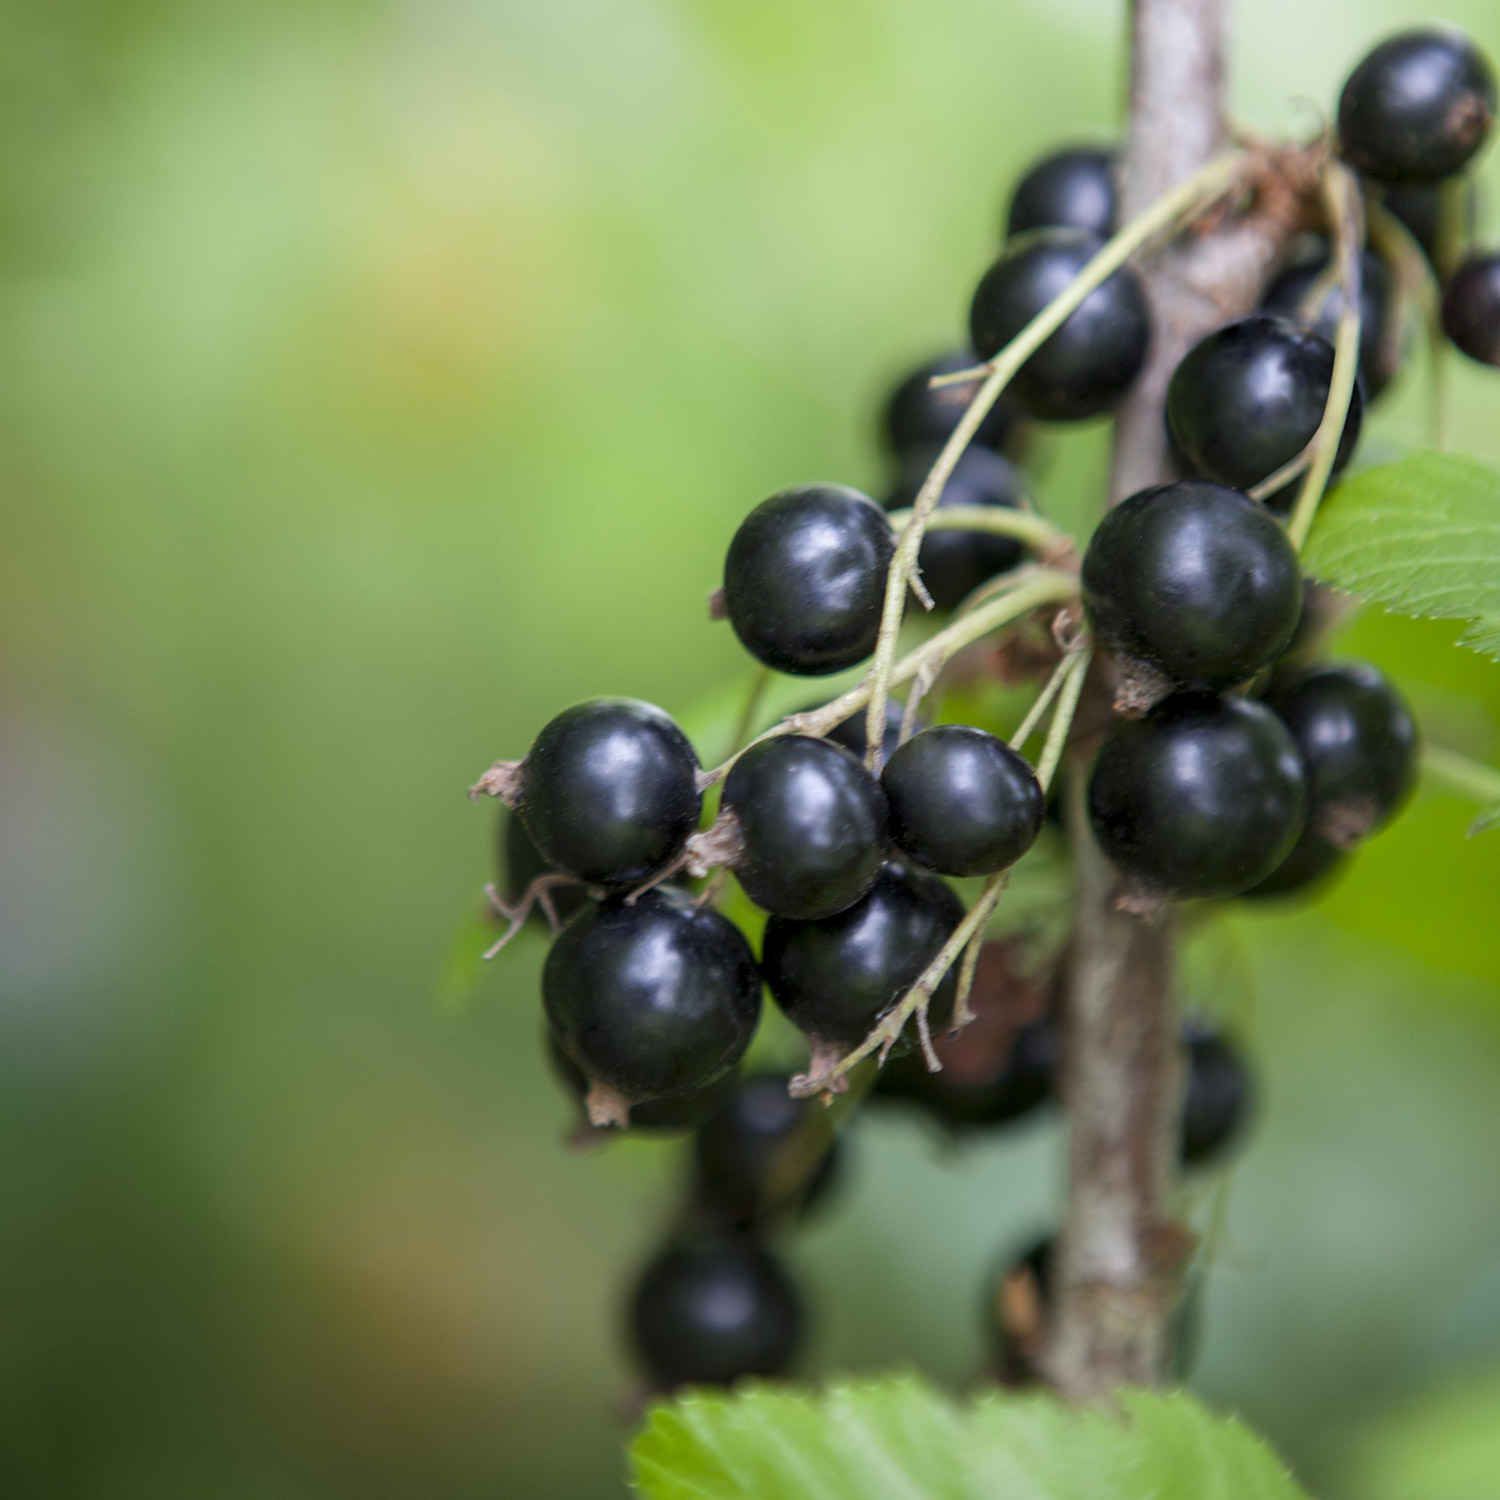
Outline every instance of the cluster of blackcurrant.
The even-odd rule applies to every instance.
[[[1327,598],[1302,576],[1297,549],[1328,476],[1351,460],[1365,411],[1395,375],[1402,350],[1402,286],[1381,247],[1420,241],[1438,267],[1449,253],[1448,202],[1496,112],[1493,73],[1468,41],[1429,29],[1385,41],[1350,76],[1339,110],[1339,167],[1325,141],[1300,150],[1324,183],[1357,169],[1364,187],[1342,219],[1332,195],[1300,190],[1308,230],[1255,312],[1211,332],[1186,353],[1168,382],[1164,419],[1181,478],[1132,495],[1104,516],[1083,554],[1028,503],[1017,459],[1031,422],[1073,422],[1109,412],[1147,363],[1151,310],[1128,251],[1255,186],[1232,162],[1177,215],[1117,227],[1114,152],[1067,149],[1034,166],[1010,198],[1006,244],[972,296],[969,349],[930,361],[901,381],[884,409],[883,434],[898,475],[884,506],[840,483],[787,488],[754,507],[733,535],[713,607],[764,671],[817,678],[873,662],[855,687],[751,736],[753,697],[740,743],[711,771],[667,713],[631,699],[591,699],[557,715],[518,762],[497,762],[472,789],[505,800],[502,888],[490,894],[511,935],[538,911],[556,932],[542,974],[547,1047],[594,1131],[695,1132],[690,1189],[666,1247],[641,1277],[632,1306],[632,1338],[654,1387],[784,1371],[799,1344],[803,1305],[770,1244],[825,1188],[837,1154],[828,1116],[806,1101],[873,1085],[875,1098],[916,1105],[955,1132],[1010,1124],[1054,1097],[1063,1036],[1056,1005],[1069,945],[1043,958],[987,929],[1009,873],[1041,837],[1062,757],[1093,765],[1070,823],[1087,826],[1119,872],[1118,906],[1149,920],[1165,903],[1304,892],[1396,814],[1415,779],[1416,728],[1397,692],[1373,667],[1322,661]],[[1229,1038],[1197,1021],[1185,1025],[1186,1086],[1178,1156],[1187,1167],[1216,1162],[1242,1129],[1253,1090],[1245,1063]],[[975,725],[924,721],[920,708],[954,658],[1004,631],[1003,671],[1043,686],[1009,741]],[[1461,348],[1491,361],[1500,350],[1500,261],[1474,257],[1448,279],[1447,326]],[[1000,1372],[1021,1374],[1048,1297],[1047,1250],[1039,1246],[999,1279]],[[809,1045],[806,1075],[739,1074],[760,1019],[762,987]],[[898,660],[894,642],[909,592],[947,620]],[[759,953],[719,906],[730,872],[763,921]],[[1396,238],[1356,240],[1365,211]],[[1052,714],[1036,765],[1021,752]],[[968,906],[950,881],[985,881]]]

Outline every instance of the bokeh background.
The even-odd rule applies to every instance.
[[[618,1291],[661,1225],[679,1162],[670,1145],[565,1152],[568,1112],[540,1059],[534,938],[491,966],[466,1009],[439,1003],[450,945],[488,873],[493,812],[463,799],[473,775],[579,696],[622,691],[678,708],[744,681],[745,661],[703,607],[737,518],[772,488],[811,476],[881,486],[872,410],[893,375],[956,338],[971,284],[994,251],[1007,183],[1049,145],[1112,133],[1121,91],[1123,7],[1098,0],[5,0],[0,10],[0,1493],[21,1500],[608,1497],[623,1493]],[[1474,1500],[1500,1468],[1500,834],[1466,842],[1467,807],[1428,792],[1312,913],[1233,915],[1187,976],[1191,1002],[1252,1016],[1267,1106],[1216,1238],[1199,1390],[1260,1425],[1325,1496]],[[811,1371],[915,1364],[960,1387],[981,1360],[980,1291],[988,1267],[1048,1220],[1058,1197],[1057,1121],[957,1154],[905,1120],[862,1121],[846,1196],[791,1251],[818,1309]],[[1370,39],[1413,14],[1392,0],[1261,0],[1236,18],[1235,109],[1255,129],[1309,131]],[[1444,742],[1492,759],[1500,749],[1500,667],[1452,648],[1455,629],[1365,616],[1348,645],[1385,663]],[[1038,496],[1070,524],[1092,514],[1107,434],[1096,427],[1040,447]],[[1460,443],[1500,459],[1500,375],[1454,372]],[[1367,456],[1424,440],[1420,359],[1370,432]],[[1446,11],[1500,56],[1500,15],[1488,0],[1452,0]]]

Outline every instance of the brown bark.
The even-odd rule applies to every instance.
[[[1125,1383],[1156,1384],[1166,1378],[1172,1312],[1192,1237],[1173,1219],[1174,1143],[1179,1087],[1172,984],[1173,924],[1170,912],[1149,923],[1118,909],[1119,877],[1092,839],[1084,806],[1086,771],[1113,686],[1108,669],[1098,673],[1070,760],[1070,835],[1076,866],[1075,928],[1065,998],[1067,1041],[1063,1086],[1070,1119],[1070,1181],[1044,1366],[1053,1383],[1071,1398],[1095,1398]],[[1201,335],[1252,307],[1296,216],[1273,203],[1202,234],[1186,235],[1139,266],[1153,315],[1153,346],[1147,367],[1117,415],[1110,500],[1112,504],[1143,487],[1175,478],[1163,417],[1167,381],[1181,357]],[[1225,0],[1137,0],[1133,3],[1130,114],[1121,176],[1122,220],[1134,215],[1210,160],[1225,144],[1224,99]]]

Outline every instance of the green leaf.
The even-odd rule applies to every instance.
[[[457,925],[436,986],[436,998],[439,1008],[451,1012],[463,1011],[471,998],[484,968],[483,954],[505,929],[475,901]]]
[[[1126,1393],[1120,1403],[1123,1414],[1065,1406],[1049,1396],[993,1393],[959,1406],[916,1377],[902,1376],[871,1382],[843,1382],[818,1393],[749,1384],[735,1394],[696,1392],[656,1408],[632,1451],[632,1485],[647,1500],[1103,1500],[1306,1500],[1303,1493],[1267,1447],[1236,1421],[1218,1417],[1184,1394]]]
[[[1307,546],[1305,565],[1310,576],[1405,615],[1471,621],[1461,644],[1500,658],[1500,469],[1464,455],[1422,452],[1365,471],[1344,482],[1324,503]]]

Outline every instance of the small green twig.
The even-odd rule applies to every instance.
[[[1092,655],[1091,650],[1083,649],[1075,653],[1066,664],[1067,675],[1060,691],[1057,710],[1054,716],[1037,770],[1037,777],[1044,795],[1049,791],[1069,735]]]
[[[1011,748],[1020,752],[1035,731],[1067,677],[1072,657],[1065,656],[1057,665],[1032,706],[1009,741]]]
[[[927,521],[926,530],[966,530],[1013,537],[1045,559],[1071,551],[1073,544],[1069,535],[1035,512],[1000,506],[945,506],[934,511]],[[892,529],[900,533],[910,524],[915,511],[908,509],[890,513]]]
[[[1346,423],[1357,376],[1361,322],[1360,289],[1364,220],[1357,178],[1340,163],[1332,159],[1324,165],[1321,187],[1332,226],[1343,299],[1335,339],[1335,358],[1325,410],[1313,443],[1313,456],[1288,527],[1289,536],[1299,552],[1307,539],[1334,465]]]
[[[867,708],[868,757],[872,769],[878,769],[888,694],[907,588],[917,572],[917,554],[930,517],[958,461],[1006,385],[1025,363],[1087,298],[1141,248],[1162,233],[1184,227],[1244,180],[1249,158],[1243,151],[1231,151],[1218,157],[1136,217],[1103,246],[1064,291],[1036,315],[1022,331],[987,363],[982,384],[923,482],[889,568],[879,633],[870,671],[871,691]]]
[[[1500,823],[1500,770],[1489,766],[1446,748],[1429,744],[1423,747],[1422,762],[1424,772],[1443,784],[1451,791],[1483,807],[1486,811],[1470,826],[1468,833],[1472,836]]]

